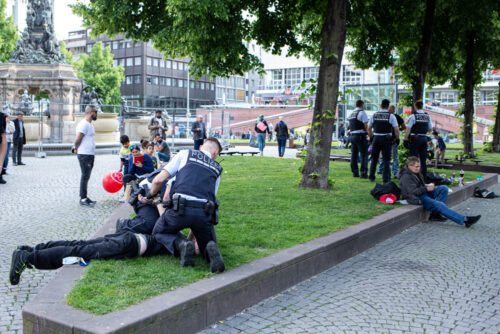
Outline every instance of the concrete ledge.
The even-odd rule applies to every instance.
[[[270,297],[347,259],[360,253],[418,223],[425,218],[425,211],[420,206],[403,206],[346,229],[279,252],[213,277],[196,282],[188,286],[152,298],[123,310],[100,316],[93,315],[68,306],[65,301],[65,296],[72,288],[82,273],[81,267],[63,268],[49,284],[30,302],[23,308],[24,333],[195,333],[266,298]],[[474,187],[479,186],[485,188],[498,182],[498,174],[485,175],[485,180],[469,184],[462,188],[454,188],[449,197],[449,204],[454,205],[472,196]],[[125,203],[113,215],[97,235],[102,235],[114,231],[114,224],[117,218],[128,215],[130,207]]]

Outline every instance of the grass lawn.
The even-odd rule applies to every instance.
[[[223,165],[224,171],[218,196],[221,204],[220,215],[220,222],[217,228],[218,242],[228,270],[286,248],[320,237],[370,218],[393,207],[376,202],[368,192],[373,188],[373,184],[361,179],[352,179],[348,164],[334,162],[331,166],[331,177],[335,180],[334,189],[328,192],[298,188],[300,160],[251,157],[224,157]],[[195,268],[181,268],[176,257],[159,257],[134,259],[119,261],[94,261],[86,270],[84,276],[67,298],[69,305],[97,314],[104,314],[127,306],[206,277],[212,276],[206,263],[198,258]],[[369,207],[359,205],[359,203],[368,203]]]
[[[341,162],[332,162],[331,167],[331,176],[334,181],[334,189],[328,192],[298,188],[300,160],[253,157],[225,157],[222,163],[224,170],[218,197],[221,203],[220,222],[217,228],[218,242],[228,270],[257,259],[358,223],[391,209],[394,206],[384,205],[374,200],[369,193],[375,184],[351,176],[349,164]],[[118,261],[93,261],[67,298],[68,303],[77,308],[96,314],[103,314],[120,309],[212,275],[207,264],[198,257],[194,268],[180,268],[177,258],[162,256],[133,259]],[[473,179],[479,173],[468,173],[466,178]]]

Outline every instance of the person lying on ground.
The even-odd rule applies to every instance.
[[[184,235],[180,232],[175,235],[169,235],[174,246],[174,253],[170,252],[152,236],[143,234],[126,231],[122,231],[114,234],[109,234],[102,237],[89,240],[71,240],[51,241],[39,244],[33,247],[24,245],[19,247],[13,252],[9,277],[11,285],[18,285],[22,272],[27,268],[31,269],[50,270],[57,269],[63,266],[63,259],[69,257],[80,257],[86,262],[97,259],[116,259],[133,258],[141,256],[168,255],[173,255],[180,258],[180,262],[182,266],[191,266],[194,260],[191,254],[182,251],[188,242]]]
[[[465,225],[466,228],[470,228],[474,224],[481,218],[481,215],[473,216],[465,216],[447,207],[446,203],[448,195],[448,187],[443,185],[435,186],[434,183],[425,184],[423,176],[420,172],[420,158],[412,156],[407,159],[406,166],[400,174],[400,186],[403,199],[407,200],[409,204],[422,205],[430,214],[429,220],[434,221],[445,221],[449,219],[460,225]]]

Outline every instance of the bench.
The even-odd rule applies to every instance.
[[[480,165],[478,164],[484,161],[482,160],[472,160],[475,162],[476,166]]]
[[[240,154],[242,156],[246,154],[252,155],[253,156],[260,153],[261,152],[255,151],[224,151],[220,152],[220,155],[227,155],[232,156],[236,154]]]

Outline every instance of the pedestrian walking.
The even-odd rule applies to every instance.
[[[367,128],[372,147],[371,161],[369,177],[370,181],[375,181],[375,173],[380,153],[381,151],[384,162],[383,177],[383,182],[386,183],[390,181],[390,168],[391,152],[393,143],[398,143],[400,134],[396,117],[388,111],[390,100],[384,99],[380,106],[381,109],[370,118]],[[393,133],[395,134],[393,138]]]
[[[23,147],[26,143],[26,133],[24,125],[24,116],[23,112],[18,111],[16,115],[16,119],[12,122],[14,122],[15,129],[13,137],[13,154],[12,152],[13,164],[14,166],[21,165],[26,165],[22,161],[22,155]]]
[[[166,132],[168,129],[167,123],[166,119],[162,117],[162,111],[160,110],[156,110],[154,115],[150,120],[148,126],[149,131],[150,129],[150,140],[153,141],[156,135],[160,134],[163,139],[166,139]]]
[[[92,105],[88,105],[85,109],[84,119],[79,122],[76,128],[76,136],[72,151],[73,153],[77,155],[81,171],[80,188],[80,205],[91,207],[95,205],[96,201],[91,200],[88,196],[87,192],[88,184],[94,164],[95,156],[95,130],[92,121],[97,121],[97,108]]]
[[[289,133],[287,125],[283,120],[283,116],[279,116],[279,122],[276,124],[275,129],[278,146],[278,149],[279,157],[283,157],[285,152],[286,144],[286,142],[289,136]]]
[[[260,155],[263,156],[263,151],[265,146],[266,138],[266,133],[270,133],[269,127],[267,122],[264,118],[264,114],[261,114],[258,118],[255,124],[255,130],[257,134],[258,148],[260,152]]]
[[[196,119],[196,123],[195,121],[192,125],[192,129],[191,130],[193,134],[194,146],[194,150],[199,150],[204,141],[207,137],[206,125],[203,121],[203,117],[201,116],[197,116]]]
[[[407,125],[408,130],[406,131],[405,140],[405,145],[410,151],[410,156],[417,156],[420,158],[421,168],[421,173],[425,176],[427,172],[427,168],[426,164],[428,145],[427,134],[433,127],[432,121],[430,117],[423,109],[424,106],[422,101],[416,101],[414,105],[416,110],[416,112],[409,117]]]
[[[368,162],[368,155],[367,151],[368,147],[367,133],[367,128],[369,120],[364,108],[364,101],[358,100],[356,103],[356,108],[351,114],[348,119],[350,132],[351,152],[351,170],[353,177],[368,178],[368,170],[367,166]],[[358,158],[360,158],[361,167],[359,171]]]

